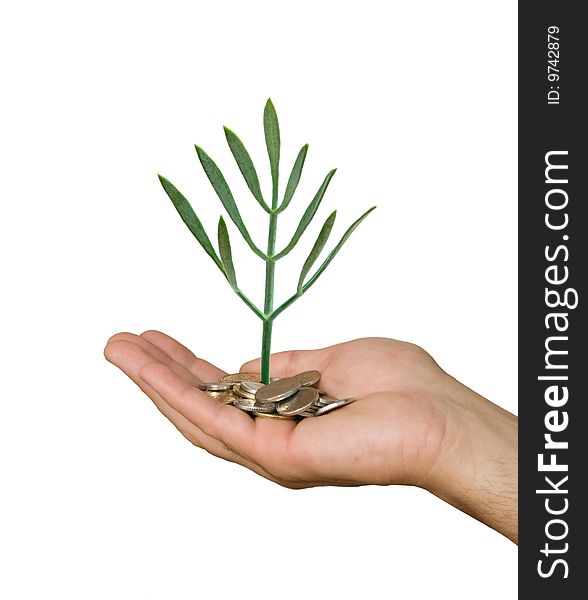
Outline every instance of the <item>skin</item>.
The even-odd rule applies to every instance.
[[[218,381],[226,372],[198,357],[176,340],[159,331],[147,331],[139,336],[129,333],[117,333],[106,344],[105,357],[130,377],[190,442],[216,456],[239,464],[289,489],[325,485],[355,486],[371,484],[384,485],[401,484],[421,487],[517,542],[517,417],[485,399],[444,372],[424,350],[415,345],[384,338],[360,339],[317,350],[282,352],[271,356],[272,377],[284,377],[315,368],[321,372],[320,388],[333,397],[355,397],[358,401],[328,414],[298,422],[255,418],[231,405],[222,405],[197,388],[198,383]],[[243,364],[241,371],[259,372],[259,359]]]

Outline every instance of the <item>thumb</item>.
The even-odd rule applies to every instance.
[[[270,372],[272,377],[286,377],[295,375],[308,370],[317,370],[322,372],[327,363],[330,349],[325,347],[325,349],[288,351],[272,354],[270,360]],[[240,371],[243,372],[260,372],[260,359],[255,359],[242,365]]]

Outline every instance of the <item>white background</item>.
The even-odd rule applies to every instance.
[[[275,322],[274,349],[311,348],[372,334],[420,343],[454,376],[508,410],[516,411],[515,163],[516,141],[516,6],[511,2],[316,2],[177,2],[56,2],[14,2],[0,14],[3,92],[0,119],[2,298],[0,351],[2,355],[0,596],[11,600],[37,598],[133,599],[244,598],[515,598],[517,548],[499,534],[421,490],[403,487],[288,491],[191,446],[136,387],[101,357],[105,342],[112,333],[158,328],[178,338],[197,353],[231,372],[260,351],[260,323],[233,294],[182,223],[156,179],[158,171],[173,181],[190,199],[213,238],[221,207],[198,163],[192,143],[203,145],[225,172],[256,240],[264,243],[267,219],[244,185],[225,142],[221,126],[227,124],[244,140],[258,167],[264,191],[269,181],[261,118],[266,97],[272,96],[281,122],[283,168],[288,171],[301,144],[311,143],[301,186],[281,224],[278,247],[287,239],[327,170],[339,167],[317,218],[299,247],[278,265],[278,300],[290,294],[302,263],[326,215],[338,208],[335,238],[370,205],[378,205],[311,291]],[[238,273],[245,289],[261,303],[262,269],[229,223]]]

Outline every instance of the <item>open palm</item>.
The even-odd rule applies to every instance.
[[[283,377],[311,369],[318,369],[322,375],[318,387],[333,397],[356,397],[358,401],[326,415],[305,419],[300,422],[255,418],[233,406],[220,404],[196,387],[199,383],[219,380],[225,372],[196,356],[184,346],[161,332],[148,331],[139,336],[128,333],[119,333],[110,339],[105,349],[106,358],[121,369],[147,394],[160,410],[189,441],[219,457],[238,463],[269,479],[288,487],[295,488],[329,484],[346,485],[405,483],[420,484],[438,459],[442,446],[446,445],[446,412],[439,394],[432,394],[431,390],[441,390],[447,376],[426,352],[414,345],[381,338],[361,339],[317,350],[284,352],[272,356],[272,377]],[[242,371],[259,371],[259,360],[243,364]]]

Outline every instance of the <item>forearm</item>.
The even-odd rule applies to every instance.
[[[501,533],[513,541],[518,542],[518,480],[517,417],[485,399],[462,384],[451,378],[447,390],[447,426],[446,445],[430,481],[429,491]]]

